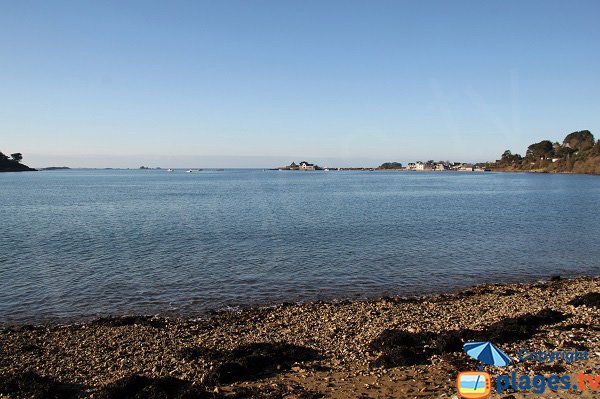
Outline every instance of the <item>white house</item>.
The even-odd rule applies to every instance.
[[[311,164],[305,161],[301,161],[299,165],[299,170],[312,171],[316,170],[314,164]]]

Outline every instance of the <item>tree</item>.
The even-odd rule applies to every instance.
[[[8,159],[8,157],[4,154],[1,152],[0,153],[0,162],[7,161]]]
[[[402,164],[398,162],[386,162],[379,166],[378,169],[402,169]]]
[[[521,161],[522,160],[522,156],[518,154],[512,154],[511,150],[507,150],[502,154],[500,162],[504,164],[510,164]]]
[[[532,159],[536,159],[545,158],[552,155],[554,150],[552,142],[548,140],[544,140],[540,142],[532,144],[527,148],[526,157]]]
[[[573,132],[566,136],[563,142],[563,146],[576,150],[586,150],[592,148],[594,145],[594,137],[589,130],[582,130],[584,131]]]
[[[592,153],[596,155],[600,155],[600,140],[598,141],[597,141],[593,148]]]
[[[562,145],[559,149],[555,150],[555,155],[559,158],[567,158],[577,150],[574,149],[569,147],[563,146]]]
[[[23,157],[21,153],[12,153],[11,156],[12,160],[16,162],[20,162],[23,158]]]

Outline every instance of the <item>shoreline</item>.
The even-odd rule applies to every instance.
[[[76,324],[48,326],[21,325],[0,328],[0,397],[31,397],[41,392],[61,397],[95,397],[114,398],[137,394],[147,397],[190,397],[209,398],[276,397],[319,398],[372,397],[451,397],[455,393],[454,380],[458,372],[476,368],[476,363],[460,351],[463,341],[492,340],[513,358],[522,347],[533,350],[588,349],[591,359],[585,364],[558,363],[553,365],[518,362],[499,372],[509,371],[545,373],[553,372],[551,366],[562,373],[590,370],[597,374],[600,366],[600,323],[597,316],[600,305],[600,276],[548,280],[529,283],[483,284],[455,292],[413,297],[385,297],[377,299],[300,303],[218,312],[199,318],[169,318],[146,316],[107,317]],[[580,393],[572,391],[560,397],[581,397]]]
[[[549,171],[541,169],[528,170],[508,169],[492,169],[491,172],[512,173],[522,173],[545,174],[554,174],[577,175],[583,175],[596,176],[600,176],[600,173],[575,172],[569,171]]]
[[[388,299],[399,301],[415,301],[427,299],[439,296],[459,295],[463,292],[482,286],[493,285],[512,285],[516,284],[525,285],[536,284],[555,279],[564,280],[572,280],[582,278],[591,278],[588,274],[570,273],[572,274],[548,275],[543,278],[530,276],[517,276],[497,282],[488,281],[484,280],[473,284],[467,284],[463,286],[457,286],[443,290],[441,288],[420,293],[415,289],[401,293],[392,293],[385,290],[371,295],[365,293],[355,293],[350,296],[341,296],[333,293],[314,298],[268,301],[261,300],[250,303],[232,303],[219,306],[209,307],[193,312],[188,311],[180,312],[176,310],[170,311],[144,312],[119,312],[100,314],[85,314],[65,316],[51,315],[35,320],[0,320],[0,329],[28,327],[36,328],[40,327],[45,328],[67,327],[85,325],[98,320],[109,319],[115,319],[131,317],[138,318],[156,318],[170,320],[201,320],[218,314],[265,310],[282,306],[304,306],[314,304],[334,305],[352,302],[375,302]]]

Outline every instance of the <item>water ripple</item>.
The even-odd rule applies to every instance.
[[[278,302],[422,293],[449,290],[481,282],[530,280],[554,274],[599,274],[600,247],[596,239],[600,236],[600,181],[599,177],[527,174],[377,173],[286,173],[232,170],[219,173],[167,173],[160,171],[58,171],[22,175],[0,174],[0,212],[5,234],[0,235],[0,323],[49,320],[111,314],[134,313],[195,315],[209,309]]]

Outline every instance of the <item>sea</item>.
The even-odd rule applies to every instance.
[[[184,171],[178,170],[63,170],[0,174],[0,324],[66,322],[111,315],[156,315],[193,317],[220,310],[281,303],[323,300],[329,301],[452,292],[479,283],[527,282],[558,276],[600,275],[600,177],[583,175],[477,172],[335,171],[304,172],[251,169]]]

